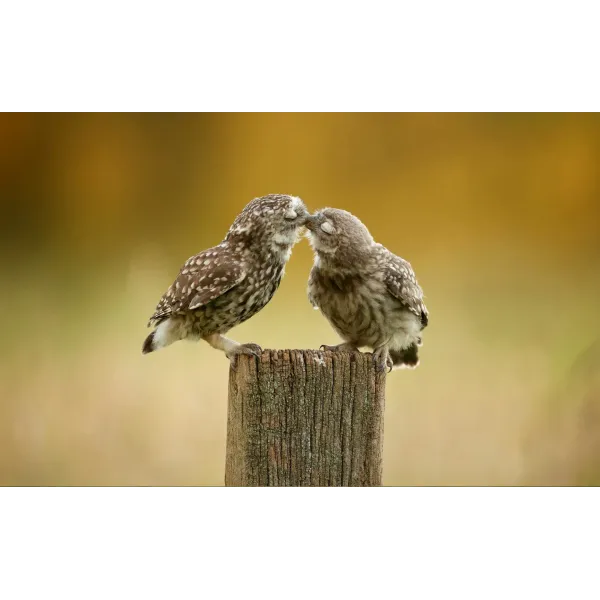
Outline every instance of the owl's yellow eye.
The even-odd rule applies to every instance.
[[[334,228],[330,222],[326,221],[320,225],[322,231],[328,234],[333,234],[334,232]]]

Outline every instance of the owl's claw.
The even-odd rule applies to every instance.
[[[378,372],[382,373],[386,371],[391,372],[393,367],[393,362],[388,350],[385,346],[376,349],[373,353],[373,361],[375,368]]]
[[[246,354],[255,356],[259,359],[262,353],[262,348],[258,344],[252,343],[248,343],[240,345],[240,349],[242,349],[241,354]]]
[[[235,372],[237,369],[238,356],[243,354],[253,356],[259,359],[262,353],[262,348],[258,344],[250,343],[245,344],[240,344],[226,353],[226,355],[230,361],[230,366]]]

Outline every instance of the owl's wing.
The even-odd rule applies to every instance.
[[[196,309],[211,302],[237,285],[246,277],[246,273],[239,262],[235,261],[229,252],[219,247],[213,247],[189,258],[183,266],[178,276],[159,302],[154,313],[150,319],[148,325],[160,322],[172,315],[182,311]]]
[[[422,326],[425,327],[428,323],[428,312],[423,300],[423,293],[417,281],[413,270],[409,262],[395,255],[388,251],[385,262],[386,266],[385,273],[385,281],[388,291],[408,309],[420,318]]]

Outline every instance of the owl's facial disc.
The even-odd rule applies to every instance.
[[[305,225],[308,230],[308,236],[313,249],[318,253],[330,254],[335,252],[338,245],[338,241],[334,224],[326,217],[321,213],[316,213],[307,218]]]
[[[290,228],[292,229],[299,228],[305,225],[306,219],[310,216],[304,204],[300,198],[292,196],[289,204],[283,216],[284,220],[284,224],[286,228]]]

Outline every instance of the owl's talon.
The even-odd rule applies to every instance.
[[[253,356],[259,359],[262,353],[262,349],[259,345],[252,343],[246,344],[240,344],[236,346],[227,352],[226,353],[227,357],[230,359],[233,369],[236,370],[237,362],[237,357],[242,354],[247,355]]]
[[[252,343],[246,343],[248,344],[243,344],[239,347],[244,350],[240,353],[251,355],[254,355],[255,357],[260,358],[263,350],[258,344]]]
[[[373,361],[376,371],[382,373],[386,371],[391,372],[393,366],[393,362],[388,350],[385,346],[377,349],[373,353]]]

